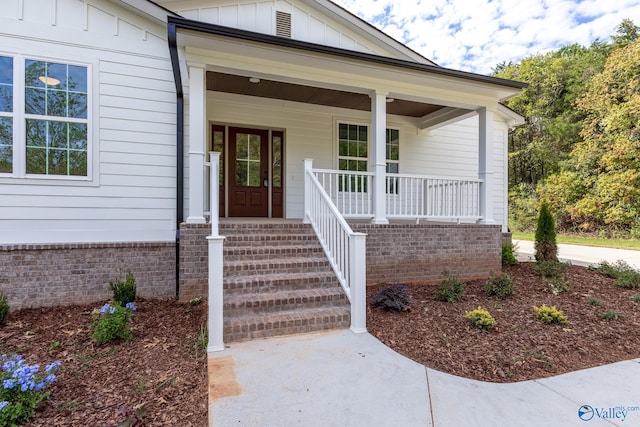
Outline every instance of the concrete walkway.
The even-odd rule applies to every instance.
[[[486,383],[448,375],[420,365],[394,352],[369,334],[354,334],[348,330],[327,333],[287,337],[231,344],[227,350],[209,355],[209,409],[210,425],[218,427],[237,426],[275,427],[280,426],[350,426],[365,427],[390,426],[483,427],[510,426],[640,426],[640,359],[618,363],[545,379],[508,384]]]
[[[640,269],[640,251],[609,248],[596,247],[565,244],[558,244],[558,253],[559,259],[570,262],[575,265],[581,265],[585,266],[597,264],[604,260],[613,263],[619,260],[623,260],[636,269]],[[533,241],[517,240],[512,241],[517,247],[517,256],[520,261],[533,261],[535,252]]]

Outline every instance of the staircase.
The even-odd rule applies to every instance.
[[[220,235],[225,236],[224,251],[224,341],[228,342],[341,328],[350,328],[350,307],[349,302],[332,269],[310,225],[283,222],[255,223],[221,222],[219,228]]]

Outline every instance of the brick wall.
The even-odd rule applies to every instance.
[[[438,281],[445,270],[462,278],[486,278],[492,273],[498,273],[501,269],[501,243],[502,235],[500,226],[460,224],[431,224],[417,225],[397,224],[385,225],[363,224],[352,224],[353,231],[367,233],[367,283],[389,282],[393,283],[421,281]]]
[[[180,301],[187,301],[200,296],[207,297],[208,287],[208,242],[205,238],[211,234],[211,224],[192,224],[182,223],[180,226],[180,243],[179,258],[180,262],[179,273],[179,287],[180,285],[179,297]]]
[[[175,242],[127,242],[122,243],[51,244],[47,245],[8,245],[0,246],[0,290],[7,296],[11,309],[89,303],[109,299],[112,295],[108,282],[122,273],[122,278],[128,269],[135,275],[139,296],[146,298],[166,298],[175,296]]]

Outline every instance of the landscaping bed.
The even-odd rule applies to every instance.
[[[629,359],[640,358],[640,301],[640,289],[627,289],[614,286],[614,279],[580,266],[569,266],[566,271],[566,277],[571,285],[570,290],[554,295],[535,269],[535,263],[522,263],[503,268],[513,279],[514,294],[503,299],[487,295],[484,289],[486,280],[468,281],[462,300],[458,302],[435,301],[438,285],[413,284],[408,287],[411,300],[410,310],[398,313],[368,306],[368,331],[394,350],[428,367],[459,376],[493,382],[512,382],[542,378]],[[532,307],[542,305],[555,306],[567,316],[569,324],[545,324],[537,318]],[[491,330],[482,330],[471,325],[464,317],[466,313],[480,306],[489,311],[497,325]],[[367,287],[368,301],[387,284]]]
[[[56,373],[57,379],[47,388],[51,393],[50,398],[42,402],[29,426],[114,426],[128,418],[133,419],[135,410],[139,410],[139,416],[147,426],[207,426],[207,384],[206,349],[200,345],[202,328],[206,323],[206,304],[180,304],[173,300],[136,300],[137,308],[130,321],[133,339],[126,341],[119,340],[103,345],[97,345],[91,336],[92,311],[103,304],[20,310],[10,313],[4,326],[0,326],[0,354],[20,354],[31,364],[45,365],[57,360],[62,364]],[[130,414],[118,413],[122,409]]]

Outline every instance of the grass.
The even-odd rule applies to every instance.
[[[568,235],[563,235],[557,234],[557,243],[571,244],[588,246],[613,248],[620,249],[640,250],[640,240],[632,239],[627,240],[617,239],[609,239],[588,237],[584,237]],[[516,240],[524,240],[535,241],[534,233],[517,233],[512,233],[512,238]]]

